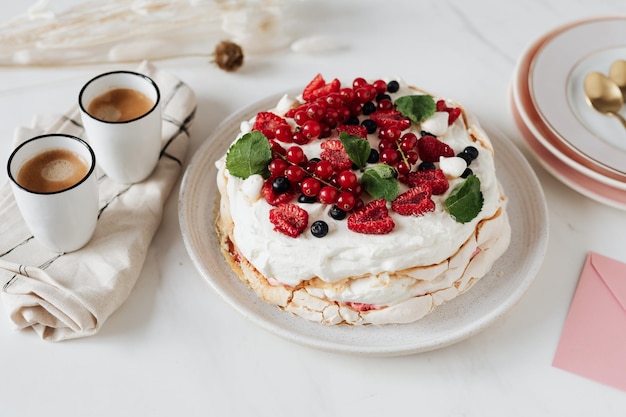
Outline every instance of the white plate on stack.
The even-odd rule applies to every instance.
[[[592,70],[607,74],[612,61],[626,58],[626,17],[607,17],[579,21],[553,30],[531,44],[519,60],[511,84],[511,109],[517,125],[520,130],[529,149],[548,171],[567,185],[584,195],[611,206],[626,210],[626,131],[616,119],[598,113],[587,104],[583,90],[583,81],[586,74]],[[626,116],[626,107],[622,110]]]

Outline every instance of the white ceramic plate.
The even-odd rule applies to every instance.
[[[611,63],[618,59],[626,59],[626,18],[622,17],[583,21],[562,31],[547,41],[536,54],[532,63],[529,80],[530,91],[535,107],[545,122],[561,140],[597,163],[621,173],[626,173],[626,131],[616,119],[598,113],[586,103],[583,90],[583,81],[586,74],[591,71],[598,71],[607,74]]]
[[[548,241],[548,218],[545,200],[540,184],[530,166],[514,145],[502,135],[490,132],[496,153],[496,162],[500,180],[510,200],[508,211],[512,228],[512,242],[507,252],[497,261],[492,270],[469,291],[435,310],[432,314],[412,324],[376,326],[327,326],[294,316],[262,301],[239,280],[222,257],[214,230],[214,211],[218,192],[215,179],[217,173],[214,163],[226,150],[239,131],[240,121],[249,119],[260,111],[273,107],[280,95],[261,101],[238,112],[222,123],[194,155],[185,173],[182,183],[179,202],[179,218],[184,242],[191,258],[201,275],[225,301],[250,320],[275,334],[297,343],[328,351],[377,356],[389,356],[409,354],[440,348],[463,340],[481,331],[504,314],[520,299],[532,282],[543,260]]]

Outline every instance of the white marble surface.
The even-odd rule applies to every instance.
[[[626,213],[595,202],[567,188],[547,173],[529,156],[546,193],[550,217],[550,241],[546,258],[536,280],[523,299],[500,321],[472,338],[441,350],[395,358],[369,358],[319,351],[288,342],[250,323],[220,299],[196,272],[183,245],[177,217],[177,187],[167,203],[164,220],[153,241],[142,274],[126,303],[109,319],[99,334],[88,338],[55,344],[42,341],[32,331],[12,331],[6,315],[0,318],[0,416],[62,415],[67,416],[141,415],[162,416],[238,415],[273,416],[393,415],[418,414],[433,416],[622,416],[626,407],[626,393],[552,367],[551,363],[586,253],[593,250],[626,262]],[[283,52],[248,57],[242,70],[232,74],[220,71],[200,57],[159,62],[195,88],[199,101],[189,157],[224,117],[250,103],[284,89],[299,87],[317,73],[344,78],[399,75],[424,88],[456,99],[474,111],[482,121],[507,133],[528,156],[507,107],[508,84],[517,59],[528,44],[556,26],[582,18],[626,13],[626,4],[621,0],[572,1],[558,0],[530,0],[514,2],[487,0],[413,1],[323,1],[300,3],[307,11],[300,33],[332,35],[346,46],[341,52],[312,56]],[[81,84],[95,74],[121,65],[84,67],[0,69],[0,162],[8,159],[13,128],[29,124],[33,114],[54,112],[74,104]],[[23,11],[27,4],[2,0],[2,20]],[[0,181],[7,180],[3,167]]]

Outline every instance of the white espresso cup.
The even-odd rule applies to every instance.
[[[96,159],[93,149],[84,141],[74,136],[60,134],[49,134],[32,138],[21,144],[10,155],[7,166],[10,183],[19,209],[26,224],[35,238],[48,248],[56,252],[71,252],[84,246],[91,238],[95,230],[99,211],[98,185],[95,171]]]
[[[161,124],[160,92],[156,83],[145,75],[129,71],[115,71],[99,75],[87,82],[79,92],[79,105],[83,124],[89,144],[93,147],[98,159],[98,165],[107,176],[120,183],[134,183],[143,181],[151,174],[158,162],[161,146]]]

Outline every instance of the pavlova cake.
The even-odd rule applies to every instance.
[[[508,247],[510,235],[505,196],[496,176],[493,145],[476,120],[457,103],[428,94],[397,80],[355,80],[347,86],[336,79],[328,82],[318,74],[296,98],[285,94],[272,109],[258,113],[252,120],[241,122],[241,132],[218,163],[217,184],[220,192],[216,226],[224,256],[238,276],[265,301],[309,320],[330,324],[372,324],[407,323],[420,319],[437,307],[465,292],[484,276]]]

